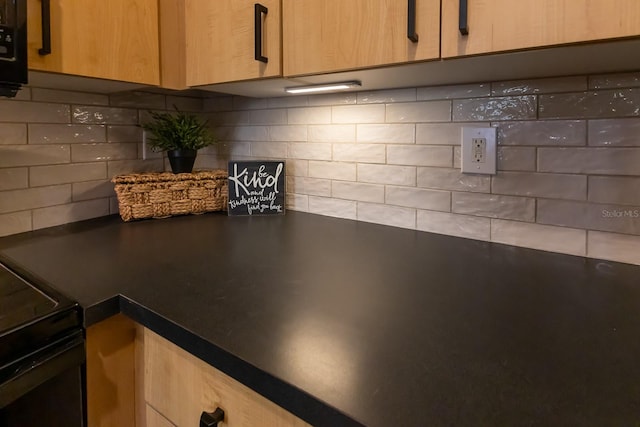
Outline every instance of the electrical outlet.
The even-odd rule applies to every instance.
[[[485,174],[496,174],[496,127],[469,128],[462,128],[461,165],[462,173]]]
[[[486,163],[486,138],[472,138],[472,158],[473,162],[478,163]]]

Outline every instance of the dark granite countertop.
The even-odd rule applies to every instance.
[[[87,326],[121,311],[242,382],[312,424],[320,426],[438,426],[497,425],[638,426],[640,422],[640,267],[582,258],[289,211],[286,216],[244,218],[215,214],[126,223],[114,216],[0,239],[0,259],[34,280],[46,282],[82,305]]]

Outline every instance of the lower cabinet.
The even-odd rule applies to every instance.
[[[150,427],[199,427],[201,412],[214,412],[218,407],[224,411],[224,421],[219,427],[301,427],[310,425],[228,376],[151,331],[135,323],[124,316],[119,315],[91,327],[87,331],[87,394],[89,427],[123,426]]]

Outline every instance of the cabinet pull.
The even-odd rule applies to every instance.
[[[38,51],[39,54],[43,56],[46,55],[51,54],[51,28],[50,5],[50,0],[41,0],[41,15],[42,37],[42,47]]]
[[[265,63],[268,63],[268,58],[262,55],[262,14],[267,15],[268,13],[268,8],[256,2],[254,11],[255,23],[255,45],[254,49],[255,55],[255,60]]]
[[[468,0],[459,0],[459,30],[461,35],[466,36],[469,34],[468,21],[467,13],[468,11]]]
[[[408,8],[407,35],[408,39],[414,43],[418,43],[418,36],[416,33],[416,0],[408,0]]]
[[[210,413],[203,411],[200,418],[200,427],[217,427],[219,422],[224,421],[225,412],[219,407],[214,410],[214,412]]]

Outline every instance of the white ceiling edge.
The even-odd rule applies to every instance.
[[[499,81],[575,75],[597,74],[640,70],[640,39],[558,47],[534,50],[414,63],[370,69],[288,78],[274,78],[201,86],[185,91],[175,91],[141,84],[35,71],[29,71],[29,87],[35,87],[97,93],[111,93],[134,90],[142,90],[154,92],[197,95],[199,90],[251,97],[269,97],[300,96],[285,93],[284,89],[288,87],[356,80],[361,82],[363,86],[346,91],[348,92],[398,88]]]
[[[611,73],[615,72],[640,70],[640,39],[611,42],[576,45],[489,55],[431,61],[379,68],[291,78],[280,78],[265,80],[257,80],[196,87],[198,89],[252,97],[270,97],[297,96],[285,93],[284,88],[298,85],[321,84],[356,80],[361,82],[363,86],[344,92],[469,83],[527,79],[562,76]]]

